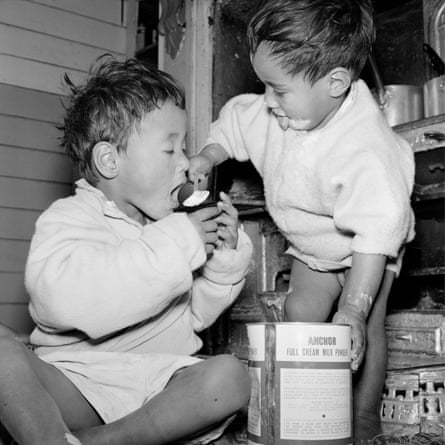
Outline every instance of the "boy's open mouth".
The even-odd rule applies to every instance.
[[[181,191],[186,183],[187,182],[184,182],[179,184],[175,187],[173,189],[171,192],[171,195],[175,201],[179,202],[180,200],[180,196]]]

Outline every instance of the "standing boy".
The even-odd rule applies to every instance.
[[[373,44],[375,33],[370,0],[272,0],[263,2],[247,27],[252,66],[265,87],[264,95],[244,94],[231,99],[222,109],[218,120],[212,124],[206,146],[191,162],[189,174],[192,179],[204,176],[214,167],[227,159],[250,160],[263,178],[267,208],[276,224],[289,242],[288,254],[293,256],[289,290],[284,309],[286,321],[347,323],[352,327],[352,367],[355,373],[354,416],[354,438],[368,440],[381,432],[379,409],[386,368],[386,340],[384,327],[387,299],[394,279],[400,270],[404,245],[414,237],[414,221],[410,200],[414,177],[413,153],[408,143],[390,129],[365,83],[358,78]]]

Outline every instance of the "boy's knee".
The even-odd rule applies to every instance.
[[[286,295],[284,303],[283,312],[283,317],[285,321],[298,322],[311,322],[318,321],[319,316],[318,313],[318,307],[314,308],[310,301],[308,301],[300,296],[291,292]]]
[[[283,307],[283,317],[285,321],[305,321],[300,319],[303,315],[303,311],[299,302],[298,298],[294,297],[290,292],[286,297]]]
[[[240,408],[244,407],[248,402],[250,394],[250,381],[247,366],[235,357],[231,355],[222,355],[212,358],[212,365],[209,369],[209,386],[215,388],[219,388],[219,392],[227,395],[231,397],[236,405]]]

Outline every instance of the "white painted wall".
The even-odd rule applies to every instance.
[[[121,59],[134,55],[137,0],[0,0],[0,322],[23,332],[28,332],[33,327],[27,311],[28,297],[23,286],[23,271],[36,217],[54,200],[67,195],[71,192],[72,172],[71,164],[59,145],[59,132],[56,128],[63,114],[60,100],[63,95],[62,80],[66,72],[74,82],[81,81],[96,58],[105,53],[110,53]]]

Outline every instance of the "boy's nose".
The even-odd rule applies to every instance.
[[[181,170],[188,170],[190,165],[190,161],[185,152],[182,152],[182,155],[178,164]]]
[[[266,86],[265,91],[265,101],[266,105],[270,108],[278,108],[279,105],[278,104],[275,98],[275,96],[273,90],[274,89],[269,86]]]

